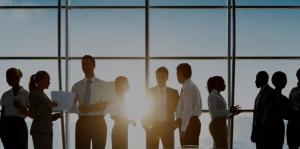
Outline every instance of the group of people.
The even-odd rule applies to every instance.
[[[180,93],[175,89],[168,86],[167,81],[169,76],[168,69],[162,66],[156,70],[156,77],[157,85],[146,90],[149,97],[151,110],[143,117],[142,123],[146,136],[146,149],[158,149],[160,140],[164,148],[174,148],[174,132],[178,127],[181,146],[185,148],[195,148],[199,147],[199,138],[201,130],[201,123],[199,117],[202,112],[202,101],[200,92],[197,86],[192,80],[192,67],[187,63],[182,63],[177,66],[177,80],[182,86]],[[35,149],[52,149],[52,122],[62,117],[62,113],[53,113],[51,109],[58,104],[50,100],[44,92],[50,85],[50,75],[45,71],[39,71],[30,77],[29,92],[24,89],[20,84],[22,73],[19,69],[13,68],[9,68],[6,73],[6,80],[11,89],[3,94],[0,103],[2,108],[1,113],[1,141],[6,149],[28,149],[28,130],[24,118],[29,117],[33,119],[30,131]],[[73,85],[72,92],[76,94],[74,105],[79,107],[78,118],[76,123],[75,138],[75,143],[76,149],[90,149],[91,145],[95,149],[104,149],[106,145],[107,131],[107,127],[104,117],[108,112],[114,121],[114,125],[112,131],[112,149],[124,149],[128,148],[128,124],[137,125],[134,120],[128,119],[125,107],[124,100],[125,95],[129,88],[129,83],[127,77],[123,76],[118,76],[115,80],[115,92],[118,98],[111,103],[99,98],[99,102],[91,104],[92,84],[97,83],[106,82],[96,77],[94,72],[96,67],[95,59],[91,55],[86,55],[81,58],[82,69],[85,77]],[[299,137],[300,131],[299,109],[300,97],[300,83],[292,90],[289,99],[281,93],[282,89],[286,86],[287,80],[284,72],[276,72],[272,77],[272,82],[276,89],[272,89],[268,84],[268,74],[262,70],[256,77],[256,87],[261,88],[255,100],[252,135],[251,140],[256,143],[257,149],[276,149],[282,148],[284,136],[284,128],[283,119],[289,120],[287,133],[289,149],[297,149],[300,145]],[[211,116],[211,121],[209,125],[209,130],[214,142],[214,149],[228,149],[227,126],[227,119],[239,114],[241,110],[240,106],[232,106],[228,108],[226,101],[221,93],[226,87],[224,79],[220,76],[212,76],[207,81],[207,89],[209,93],[208,100],[209,112]],[[296,74],[300,82],[300,70]]]
[[[284,119],[288,121],[286,133],[287,139],[287,143],[290,149],[298,149],[300,146],[300,106],[300,68],[296,74],[298,81],[297,87],[292,89],[288,98],[282,94],[282,91],[285,87],[287,83],[287,78],[285,73],[280,71],[274,73],[272,77],[272,83],[275,88],[271,88],[268,84],[269,75],[265,71],[261,71],[257,74],[255,83],[257,88],[261,88],[255,100],[253,119],[252,131],[251,136],[251,141],[256,143],[256,149],[266,149],[270,148],[275,149],[282,149],[284,142],[285,130]]]

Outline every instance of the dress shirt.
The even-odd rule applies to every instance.
[[[226,103],[224,98],[218,91],[214,90],[209,94],[208,98],[208,102],[209,112],[211,116],[212,120],[213,119],[217,117],[226,117],[230,116],[230,112],[231,111],[227,110],[227,103]]]
[[[12,89],[5,92],[2,96],[0,103],[3,106],[5,106],[5,116],[16,116],[24,118],[27,117],[19,111],[20,110],[16,108],[14,104],[14,100],[20,101],[21,105],[23,108],[27,108],[29,105],[28,97],[30,92],[26,91],[22,86],[16,95],[16,97],[13,93]]]
[[[125,102],[124,101],[120,99],[116,99],[113,103],[109,105],[105,111],[107,112],[105,113],[110,113],[110,115],[112,118],[116,117],[120,117],[127,118],[127,111],[125,106]]]
[[[202,111],[202,104],[200,92],[197,86],[193,83],[191,79],[189,79],[184,82],[181,90],[179,103],[178,103],[175,115],[177,117],[175,118],[180,118],[182,123],[181,124],[181,130],[182,132],[186,132],[189,122],[189,121],[192,116],[196,116],[198,117],[201,115]]]
[[[158,107],[155,107],[156,122],[157,121],[166,121],[167,119],[167,98],[166,87],[156,87],[156,92],[157,96],[156,94],[157,100],[156,98],[154,102],[157,102],[154,104]]]
[[[75,100],[77,101],[77,105],[79,106],[83,105],[87,105],[85,103],[85,98],[84,100],[86,88],[87,87],[88,79],[86,78],[82,80],[81,80],[74,84],[72,88],[72,92],[76,94],[76,98]],[[92,116],[103,115],[104,117],[105,113],[106,112],[100,112],[96,111],[98,112],[91,112],[85,113],[79,112],[79,115],[82,116]],[[91,83],[91,88],[93,83],[102,83],[106,81],[101,80],[96,77],[93,77],[89,80],[93,81]]]

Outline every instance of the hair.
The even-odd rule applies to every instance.
[[[37,88],[37,81],[43,79],[47,76],[49,76],[49,74],[45,71],[39,71],[35,74],[31,75],[29,85],[29,90],[33,90],[33,89]]]
[[[6,78],[7,80],[12,76],[16,74],[20,77],[18,78],[22,78],[23,75],[20,69],[19,69],[12,67],[13,68],[9,68],[6,72]]]
[[[217,88],[216,87],[215,78],[214,77],[210,77],[207,81],[207,88],[210,93],[213,89]]]
[[[94,65],[96,64],[95,59],[93,56],[89,55],[84,55],[81,59],[81,60],[86,59],[90,59]]]
[[[125,82],[129,82],[128,81],[127,77],[123,76],[118,76],[115,80],[115,90],[117,91],[121,85],[125,83]]]
[[[207,82],[207,87],[209,91],[213,91],[211,90],[215,89],[217,90],[219,84],[223,83],[224,81],[223,77],[219,76],[213,76],[215,77],[210,77]]]
[[[300,80],[300,67],[297,71],[296,75],[299,82]]]
[[[182,63],[178,65],[176,69],[177,69],[177,72],[180,72],[183,76],[187,78],[191,78],[192,74],[192,70],[191,66],[187,63]]]
[[[169,74],[168,69],[167,68],[163,66],[164,67],[160,67],[156,70],[156,74],[159,73],[163,73],[167,75]]]
[[[282,85],[285,85],[287,80],[286,74],[285,73],[281,71],[278,71],[274,73],[272,77],[272,83],[275,87],[276,88],[281,87],[285,87]]]
[[[265,71],[261,71],[257,73],[257,77],[261,80],[259,81],[263,81],[263,83],[268,83],[269,77],[268,73]]]

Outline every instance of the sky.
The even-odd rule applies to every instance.
[[[150,35],[150,56],[156,57],[165,56],[183,57],[188,56],[218,56],[225,57],[227,53],[227,9],[184,10],[164,9],[150,9],[150,22],[149,27]],[[143,9],[123,10],[100,10],[72,9],[70,13],[70,55],[75,57],[90,54],[94,56],[132,56],[143,57],[145,46],[145,26]],[[300,14],[300,9],[237,9],[236,42],[237,56],[299,56]],[[57,15],[55,9],[36,9],[32,10],[14,9],[0,9],[0,57],[12,56],[16,57],[39,56],[57,56]],[[254,83],[256,73],[261,70],[266,70],[270,75],[279,70],[286,72],[288,79],[288,84],[282,93],[288,97],[289,92],[297,83],[295,74],[299,66],[299,60],[237,60],[236,67],[236,87],[235,104],[239,104],[244,109],[252,109],[255,97],[258,91]],[[96,76],[105,80],[112,80],[119,75],[128,76],[131,88],[128,94],[128,103],[137,103],[138,107],[130,108],[130,117],[138,120],[141,115],[135,111],[142,111],[139,107],[144,104],[143,89],[145,85],[145,60],[97,60]],[[207,109],[207,100],[206,81],[210,76],[217,75],[223,76],[227,84],[227,60],[150,60],[150,86],[155,85],[154,74],[156,68],[163,65],[169,68],[170,74],[168,85],[180,90],[180,86],[176,80],[175,73],[177,64],[184,62],[191,63],[193,70],[193,79],[200,89],[204,109]],[[5,71],[10,67],[20,68],[24,74],[21,83],[26,89],[30,75],[41,69],[49,71],[51,78],[51,85],[47,92],[48,96],[52,90],[58,90],[57,60],[0,60],[0,77],[1,93],[9,89],[5,81]],[[253,144],[249,141],[251,126],[251,113],[245,113],[235,118],[234,139],[235,147],[248,149],[253,148]],[[150,5],[224,5],[227,1],[219,0],[151,0]],[[71,5],[132,5],[143,6],[143,2],[139,0],[71,0]],[[237,5],[300,5],[300,1],[296,0],[236,0]],[[52,0],[0,0],[0,6],[56,5],[56,1]],[[211,147],[212,141],[207,129],[210,119],[209,115],[205,113],[200,117],[203,123],[200,140],[203,148]],[[68,83],[70,87],[77,81],[83,78],[79,60],[70,60],[70,79]],[[134,128],[130,127],[129,139],[140,135],[140,143],[136,145],[134,140],[130,139],[128,144],[132,148],[144,148],[144,133],[140,125]],[[74,136],[74,128],[77,117],[74,113],[70,119],[70,136]],[[60,144],[60,129],[54,129],[55,143]],[[113,123],[108,115],[106,119],[110,130]],[[65,68],[63,64],[63,88],[65,88]],[[71,148],[74,148],[74,138],[70,137]],[[60,123],[55,121],[54,128],[60,128]],[[110,148],[110,137],[108,133],[108,148]],[[227,89],[222,95],[227,99]],[[179,145],[178,137],[175,144]],[[64,39],[61,46],[64,47]]]

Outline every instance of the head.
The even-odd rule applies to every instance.
[[[94,71],[96,64],[95,65],[95,60],[92,56],[88,55],[84,55],[81,59],[82,69],[84,73],[87,78],[90,78],[94,76]]]
[[[168,69],[165,67],[159,67],[156,71],[156,78],[158,86],[162,87],[165,86],[166,86],[166,82],[168,79]]]
[[[257,73],[256,77],[256,81],[255,81],[257,89],[258,88],[260,88],[268,84],[269,75],[268,74],[266,71],[261,71]]]
[[[287,83],[287,78],[285,73],[280,71],[278,71],[274,73],[272,77],[272,83],[275,87],[275,89],[282,90],[284,87],[285,89],[285,87]]]
[[[19,87],[20,80],[22,76],[22,72],[18,69],[14,68],[9,68],[6,72],[6,80],[9,86],[14,87],[12,88],[16,87]]]
[[[127,77],[123,76],[118,76],[115,80],[115,89],[116,93],[120,93],[122,94],[129,90],[129,85]]]
[[[49,87],[50,83],[50,78],[49,74],[45,71],[38,71],[37,73],[32,75],[30,79],[29,88],[31,90],[36,88],[43,89],[41,90],[46,89]]]
[[[298,80],[299,83],[300,81],[300,67],[297,71],[296,76]]]
[[[179,83],[183,84],[185,80],[190,79],[192,75],[192,70],[191,66],[187,63],[182,63],[178,65],[176,69],[177,69],[177,79]]]
[[[216,84],[215,81],[214,77],[210,77],[207,81],[207,89],[209,93],[211,92],[216,88],[215,85]]]
[[[215,84],[215,89],[220,92],[225,90],[226,88],[225,82],[223,78],[220,76],[214,76]]]

